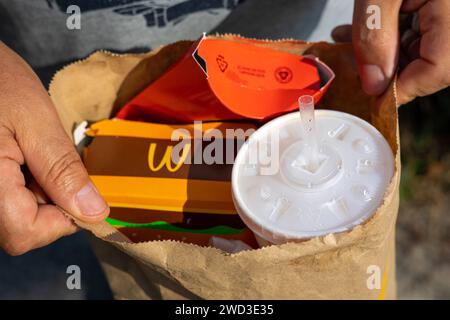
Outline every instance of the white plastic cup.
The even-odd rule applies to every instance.
[[[315,110],[315,127],[319,149],[319,167],[312,170],[305,155],[308,145],[298,112],[288,114],[272,120],[253,133],[237,154],[232,173],[232,193],[235,206],[244,223],[253,231],[260,245],[264,245],[306,240],[310,238],[349,230],[367,220],[380,205],[394,172],[394,157],[388,143],[378,130],[364,120],[346,113],[328,110]]]

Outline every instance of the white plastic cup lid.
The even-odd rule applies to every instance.
[[[315,110],[315,128],[319,147],[318,166],[309,167],[306,157],[308,147],[298,111],[272,120],[254,132],[239,151],[234,163],[232,175],[232,186],[233,198],[238,212],[243,220],[256,235],[275,244],[350,230],[370,217],[380,205],[394,172],[394,159],[392,151],[387,142],[378,130],[364,120],[346,113],[328,110]]]

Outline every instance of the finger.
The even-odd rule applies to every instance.
[[[64,215],[63,212],[53,205],[38,205],[32,192],[23,186],[3,184],[0,188],[0,244],[6,252],[12,255],[19,255],[34,249],[47,245],[64,236],[69,235],[77,231],[76,227],[71,220]]]
[[[332,31],[331,35],[334,41],[338,43],[351,42],[352,40],[352,26],[350,25],[342,25],[335,27]]]
[[[419,11],[420,17],[420,29],[421,37],[419,42],[412,43],[409,48],[410,53],[419,50],[419,58],[411,62],[399,75],[397,86],[398,99],[400,104],[406,103],[418,96],[424,96],[438,91],[449,86],[450,55],[446,54],[450,51],[450,42],[448,38],[450,22],[450,17],[446,13],[450,12],[450,2],[446,0],[440,1],[431,1],[426,3]]]
[[[418,11],[425,3],[429,1],[430,0],[404,0],[401,7],[401,11],[407,13]]]
[[[420,96],[425,96],[436,92],[449,86],[448,73],[439,66],[432,62],[421,58],[420,58],[413,61],[400,73],[397,84],[397,92],[399,104],[404,104]],[[449,70],[450,66],[448,64],[446,70]]]
[[[109,208],[89,178],[80,158],[63,128],[49,97],[41,85],[37,86],[36,81],[25,83],[29,87],[27,91],[33,93],[19,101],[26,101],[30,104],[24,107],[21,102],[16,105],[13,122],[17,141],[30,171],[47,196],[56,204],[77,218],[86,222],[97,222],[102,220],[109,214]]]
[[[396,69],[398,56],[399,42],[398,26],[399,12],[402,1],[398,0],[384,1],[386,0],[357,0],[355,4],[353,20],[352,39],[361,79],[362,88],[367,94],[374,95],[379,95],[385,90],[393,77]],[[378,18],[382,25],[377,26],[376,22]]]
[[[38,204],[49,204],[50,202],[50,200],[45,193],[41,186],[39,186],[39,185],[33,177],[29,182],[26,183],[26,187],[32,192],[35,197]]]
[[[16,255],[49,243],[64,235],[71,234],[76,230],[71,221],[59,210],[54,205],[38,206],[36,198],[32,192],[25,187],[25,180],[20,167],[24,160],[17,144],[11,136],[0,130],[0,244],[8,253]]]
[[[39,185],[34,178],[26,165],[22,165],[21,167],[21,171],[24,177],[25,181],[25,186],[33,193],[36,198],[38,204],[47,204],[51,202],[51,201],[47,196],[44,191]]]
[[[418,38],[411,42],[407,48],[407,51],[409,59],[412,61],[420,58],[420,46],[421,38]]]

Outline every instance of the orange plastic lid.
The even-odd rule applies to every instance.
[[[191,122],[195,120],[208,121],[245,119],[266,120],[280,114],[296,110],[298,97],[305,94],[312,95],[317,103],[331,83],[334,78],[333,71],[314,56],[303,56],[271,49],[260,45],[263,41],[242,42],[204,36],[193,44],[189,51],[167,71],[124,106],[116,116],[121,119],[170,123]]]
[[[300,94],[312,95],[320,89],[320,78],[316,64],[310,59],[300,56],[249,44],[207,38],[200,42],[198,49],[198,54],[206,63],[206,70],[208,82],[213,92],[222,103],[233,112],[244,115],[250,118],[264,118],[274,113],[289,111],[291,105],[296,102]]]

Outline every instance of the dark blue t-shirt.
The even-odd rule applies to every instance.
[[[96,50],[105,49],[117,52],[139,52],[146,51],[164,44],[184,39],[196,39],[204,32],[208,32],[223,20],[242,0],[13,0],[0,0],[0,39],[17,52],[33,67],[44,80],[59,67],[74,60],[82,58]]]

